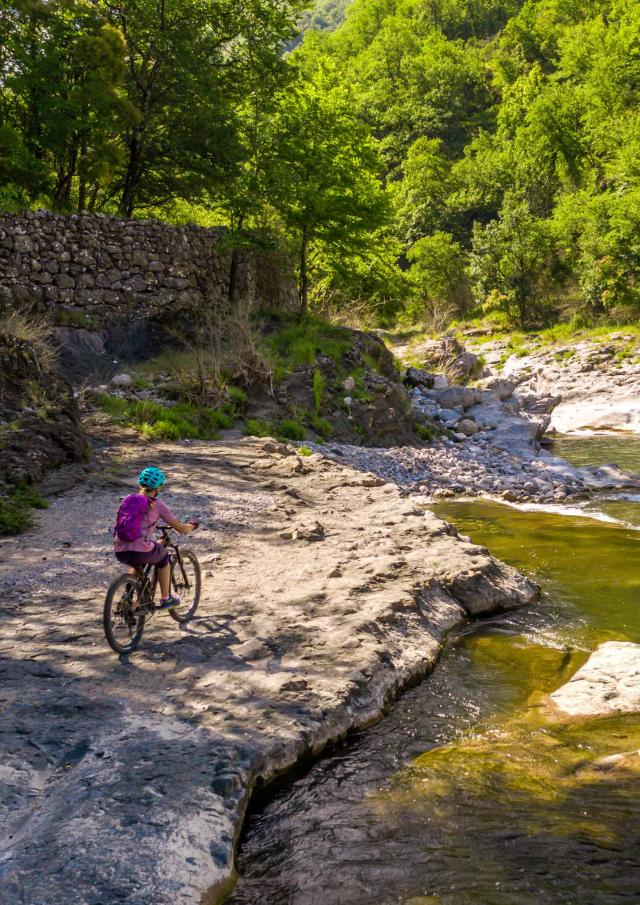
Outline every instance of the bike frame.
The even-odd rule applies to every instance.
[[[150,615],[156,610],[154,599],[157,583],[157,565],[148,564],[136,567],[136,573],[138,578],[142,583],[140,594],[142,606],[137,608]],[[170,526],[162,525],[157,529],[162,535],[162,544],[169,552],[169,567],[175,567],[176,562],[179,566],[186,586],[190,587],[189,579],[184,569],[178,543],[171,538],[170,532],[176,529],[171,529]]]

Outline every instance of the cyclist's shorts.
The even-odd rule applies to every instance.
[[[118,561],[129,566],[134,567],[141,565],[151,564],[161,568],[168,564],[169,558],[169,554],[163,546],[155,542],[153,550],[147,552],[135,551],[126,551],[116,552],[115,555]]]

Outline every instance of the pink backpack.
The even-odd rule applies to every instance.
[[[120,540],[126,542],[131,542],[142,536],[142,524],[144,516],[149,510],[151,502],[147,497],[141,494],[129,494],[122,502],[118,510],[115,527],[115,533]]]

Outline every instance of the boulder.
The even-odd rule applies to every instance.
[[[54,331],[54,341],[59,351],[58,358],[58,367],[63,376],[70,380],[79,380],[91,374],[105,374],[112,365],[106,349],[103,333],[97,331],[80,328],[57,327]]]
[[[413,367],[408,367],[404,380],[405,384],[410,387],[420,387],[433,388],[435,379],[435,377],[432,373]]]
[[[79,462],[84,459],[87,447],[77,404],[71,385],[56,372],[54,360],[33,342],[16,337],[0,335],[0,423],[3,427],[0,448],[0,491],[13,484],[40,482],[55,468]]]
[[[462,418],[461,412],[452,409],[442,408],[435,415],[436,419],[448,425],[456,424]]]
[[[496,395],[502,401],[508,399],[513,395],[515,388],[515,384],[510,380],[502,378],[491,377],[480,382],[477,386],[490,391]]]
[[[479,369],[479,361],[476,355],[468,351],[464,351],[454,359],[450,367],[461,376],[469,376]]]
[[[466,410],[481,400],[481,396],[476,390],[462,386],[452,386],[441,390],[433,391],[432,396],[438,404],[444,408],[459,408]]]
[[[640,644],[628,642],[612,641],[600,645],[587,662],[568,682],[549,697],[556,709],[569,716],[584,717],[597,717],[623,713],[640,713]]]
[[[528,456],[539,451],[538,440],[544,428],[546,422],[540,422],[532,417],[512,413],[492,392],[484,390],[481,395],[481,402],[472,406],[465,413],[479,424],[480,429],[492,430],[491,444],[510,452]]]
[[[522,410],[535,415],[548,415],[559,405],[562,399],[561,395],[544,394],[540,395],[526,394],[519,394],[519,398]]]
[[[114,376],[111,380],[111,384],[115,387],[123,388],[127,388],[131,386],[133,382],[131,376],[125,373],[121,373]]]
[[[479,431],[479,428],[476,422],[472,420],[467,418],[463,418],[456,426],[457,430],[458,431],[468,437],[471,436]]]
[[[597,397],[568,400],[560,404],[554,409],[552,419],[552,428],[561,433],[568,433],[587,430],[620,431],[640,433],[640,399],[635,391],[633,394],[606,398],[601,394]]]

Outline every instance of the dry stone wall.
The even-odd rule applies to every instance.
[[[164,314],[172,309],[226,302],[228,294],[231,253],[224,246],[224,230],[174,226],[151,220],[123,220],[99,214],[57,215],[47,210],[19,215],[0,214],[0,286],[9,291],[16,300],[35,301],[59,313],[62,321],[81,323],[83,319],[97,327],[123,324]],[[245,251],[240,255],[236,285],[240,295],[251,300],[279,305],[291,297],[291,288],[274,258],[257,251]]]

